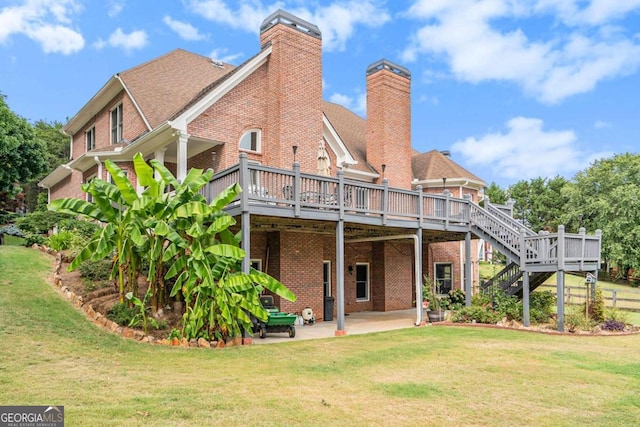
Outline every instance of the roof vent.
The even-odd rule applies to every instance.
[[[451,154],[449,150],[444,150],[439,152],[441,153],[441,154],[445,156],[450,158],[451,156]]]
[[[211,59],[211,63],[215,66],[219,68],[223,68],[224,66],[223,62],[217,59]]]

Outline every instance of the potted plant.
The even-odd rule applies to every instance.
[[[428,275],[424,275],[422,290],[423,306],[426,310],[426,312],[430,323],[443,321],[445,317],[445,311],[441,297],[437,291],[438,284],[434,283]]]

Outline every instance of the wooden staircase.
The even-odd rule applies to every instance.
[[[483,291],[496,287],[503,290],[508,294],[522,297],[523,287],[522,279],[524,272],[529,272],[529,287],[531,292],[543,283],[557,271],[595,271],[599,268],[601,236],[597,231],[595,236],[588,236],[582,228],[579,234],[564,233],[564,227],[560,226],[557,233],[540,232],[536,233],[505,213],[505,209],[486,203],[486,209],[471,203],[470,219],[472,233],[483,239],[507,257],[508,265],[488,281],[480,285]]]

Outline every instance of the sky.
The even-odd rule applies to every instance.
[[[640,0],[331,0],[327,1],[123,0],[0,0],[0,90],[12,110],[28,120],[67,121],[115,74],[178,48],[238,65],[260,51],[258,30],[262,21],[279,7],[318,26],[323,34],[323,98],[343,105],[366,118],[366,66],[383,58],[408,68],[412,75],[412,145],[417,151],[449,150],[452,159],[488,183],[495,182],[504,188],[521,180],[562,176],[569,179],[588,167],[594,160],[626,152],[640,152]]]

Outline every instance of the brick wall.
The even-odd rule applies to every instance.
[[[411,143],[411,116],[410,93],[410,79],[385,69],[371,73],[367,77],[367,109],[366,132],[366,152],[367,162],[382,174],[381,164],[386,164],[385,176],[389,181],[390,186],[400,188],[411,189],[412,174],[411,159],[412,154]]]
[[[84,199],[84,194],[81,189],[82,177],[82,173],[78,171],[72,171],[72,173],[55,185],[50,188],[50,201],[61,198],[67,198],[71,197]]]
[[[85,132],[95,126],[95,143],[96,149],[108,147],[111,143],[110,111],[122,102],[123,108],[123,138],[127,140],[131,141],[138,137],[147,130],[146,126],[130,98],[123,90],[118,95],[111,100],[106,106],[90,119],[80,131],[73,135],[73,159],[76,159],[86,152],[86,143]]]

